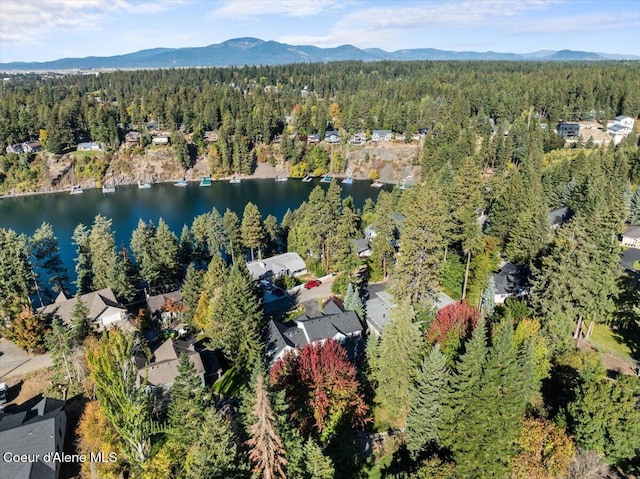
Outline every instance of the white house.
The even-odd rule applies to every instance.
[[[152,144],[155,145],[168,145],[169,143],[169,136],[165,134],[161,135],[153,136],[152,140]]]
[[[607,126],[607,132],[612,138],[614,145],[618,145],[622,140],[632,133],[634,126],[634,119],[630,117],[621,115],[616,117],[613,122],[610,122]]]
[[[278,278],[284,276],[298,276],[307,272],[304,260],[295,252],[288,252],[286,253],[263,259],[249,262],[246,265],[254,280],[255,281],[265,278]]]
[[[324,140],[326,143],[333,144],[338,144],[340,140],[339,132],[335,130],[330,130],[325,132]]]
[[[373,130],[372,135],[372,141],[391,141],[392,137],[392,133],[391,130]]]
[[[621,245],[634,248],[640,248],[640,226],[636,225],[632,225],[625,230],[622,235]]]
[[[614,122],[621,125],[626,127],[630,129],[628,130],[633,130],[634,126],[634,119],[630,117],[622,115],[615,117]]]
[[[79,143],[77,146],[77,151],[102,151],[102,148],[100,144],[96,142],[82,142],[84,143]]]

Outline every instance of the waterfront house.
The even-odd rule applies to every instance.
[[[349,144],[354,145],[362,145],[366,143],[367,139],[366,134],[363,132],[359,132],[350,137],[348,141]]]
[[[206,143],[210,143],[219,141],[218,140],[218,133],[215,129],[211,131],[206,131],[203,136],[203,141]]]
[[[335,130],[329,130],[325,132],[324,140],[326,143],[333,144],[337,144],[341,141],[340,140],[339,132]]]
[[[102,151],[102,148],[100,144],[96,142],[82,142],[84,143],[79,143],[77,146],[77,151]]]
[[[125,147],[130,148],[132,148],[140,145],[141,141],[141,133],[137,131],[129,131],[125,136],[124,141]]]
[[[323,312],[312,315],[303,314],[294,321],[284,324],[278,321],[271,320],[268,325],[267,340],[267,356],[271,364],[282,358],[290,351],[298,351],[308,344],[321,344],[330,339],[336,340],[344,346],[352,360],[364,349],[363,333],[364,329],[357,314],[353,311],[346,311],[333,299],[324,304]]]
[[[630,130],[633,130],[635,122],[633,118],[627,116],[621,115],[616,117],[615,117],[614,121],[615,123],[627,128]]]
[[[168,134],[160,134],[158,135],[154,135],[152,139],[152,144],[155,145],[168,145],[170,141],[170,138]]]
[[[40,141],[36,140],[33,140],[22,143],[22,150],[26,153],[36,153],[42,150],[42,145]]]
[[[392,133],[391,130],[373,130],[371,137],[372,141],[376,142],[381,141],[391,141],[392,137]]]
[[[99,331],[114,325],[127,328],[129,327],[127,309],[117,301],[111,287],[81,295],[80,298],[89,309],[89,318]],[[76,297],[68,298],[61,292],[53,303],[39,309],[40,313],[46,316],[56,316],[60,318],[64,324],[71,325],[73,307],[77,301]]]
[[[623,232],[621,240],[621,245],[623,246],[635,248],[640,248],[640,225],[631,225]]]
[[[0,469],[0,478],[39,479],[57,479],[59,476],[61,461],[56,461],[52,454],[63,454],[67,420],[64,401],[48,398],[44,398],[29,410],[13,413],[0,413],[0,458],[18,455],[26,455],[38,458],[33,461],[11,461],[3,460]]]
[[[314,134],[309,134],[307,137],[307,144],[311,145],[315,145],[319,144],[320,140],[320,135],[316,133],[312,133]]]
[[[6,152],[9,154],[21,154],[24,152],[23,149],[22,144],[14,144],[6,147]]]
[[[284,276],[288,276],[292,277],[301,275],[307,273],[306,264],[296,252],[289,252],[260,260],[250,261],[246,265],[255,282],[261,279],[276,279]]]

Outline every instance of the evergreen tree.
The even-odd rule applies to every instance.
[[[495,280],[492,274],[489,279],[487,285],[484,290],[482,294],[481,301],[481,309],[482,313],[489,317],[493,315],[495,308],[495,297],[496,289]]]
[[[303,452],[304,456],[305,469],[304,473],[301,477],[305,479],[330,479],[335,477],[335,469],[330,458],[324,455],[319,445],[318,445],[310,436],[304,444]]]
[[[254,261],[254,249],[258,249],[259,258],[261,255],[261,251],[265,235],[264,228],[259,210],[253,203],[249,202],[245,207],[242,220],[241,234],[242,238],[242,243],[246,248],[250,248],[251,252],[251,260]]]
[[[235,436],[228,421],[222,418],[214,408],[210,408],[205,411],[204,419],[199,426],[197,442],[191,446],[184,460],[184,478],[189,479],[226,479],[230,477],[241,477],[246,467],[242,460]]]
[[[152,243],[156,251],[158,264],[159,273],[156,287],[156,291],[160,293],[172,291],[178,288],[180,281],[181,266],[179,260],[179,244],[175,234],[171,232],[167,224],[160,218],[158,225],[153,243]]]
[[[265,479],[285,478],[284,468],[286,464],[285,453],[282,440],[276,430],[275,421],[263,375],[259,373],[256,380],[255,395],[255,402],[251,413],[256,422],[250,426],[250,439],[246,442],[249,447],[249,457],[253,464],[253,472],[258,476]]]
[[[188,323],[193,323],[193,321],[202,289],[203,279],[204,272],[196,270],[192,262],[187,268],[185,278],[181,288],[182,296],[182,301],[184,308],[184,320]]]
[[[76,294],[76,300],[71,310],[71,315],[72,333],[73,340],[77,345],[81,345],[87,337],[91,334],[93,325],[91,323],[90,314],[90,310],[88,306],[81,298],[79,294]]]
[[[439,345],[435,344],[428,355],[424,357],[409,391],[411,407],[407,418],[407,448],[415,455],[426,448],[430,443],[439,443],[443,417],[443,401],[447,391],[448,373],[445,356],[440,352]]]
[[[223,217],[223,227],[226,240],[225,247],[226,254],[231,256],[233,262],[235,263],[235,258],[238,257],[242,250],[242,243],[240,226],[238,217],[236,213],[227,208]]]
[[[171,399],[167,415],[169,425],[168,434],[180,447],[183,454],[178,456],[183,458],[187,448],[198,439],[198,433],[204,419],[207,403],[205,390],[188,355],[182,352],[179,359],[178,374],[172,385],[170,393]]]
[[[405,423],[410,405],[409,395],[407,394],[416,374],[417,363],[422,346],[421,333],[413,321],[415,315],[412,307],[406,301],[397,305],[392,311],[392,321],[386,325],[381,337],[379,346],[378,371],[376,375],[378,386],[376,392],[376,403],[380,406],[376,413],[380,420],[394,427],[402,427]]]
[[[66,293],[66,285],[69,279],[61,261],[58,241],[54,234],[52,226],[48,223],[44,222],[35,232],[30,241],[31,254],[35,261],[35,268],[43,271],[48,277],[48,282],[54,293]]]
[[[20,314],[22,307],[30,304],[29,295],[32,291],[33,275],[27,252],[27,238],[23,235],[18,235],[12,230],[0,228],[0,291],[0,318],[3,322],[0,326],[4,326],[6,321],[12,319]]]
[[[89,242],[90,233],[85,225],[79,224],[74,230],[72,240],[76,247],[76,264],[75,268],[76,274],[76,279],[75,283],[77,290],[80,294],[85,294],[93,291],[93,275],[91,254],[91,250]]]
[[[443,247],[446,225],[446,214],[443,202],[435,191],[425,186],[421,186],[410,190],[412,200],[407,201],[406,219],[403,225],[398,259],[393,274],[392,291],[397,299],[408,298],[414,305],[423,309],[429,305],[437,291],[440,273],[442,268]]]
[[[83,369],[78,362],[74,349],[74,340],[73,335],[74,331],[65,326],[59,318],[54,317],[51,323],[51,328],[47,333],[45,337],[46,348],[51,355],[52,361],[52,372],[51,385],[46,392],[46,397],[54,397],[62,399],[74,396],[82,391],[81,385],[81,381],[84,377]]]
[[[281,252],[281,247],[280,232],[277,221],[276,217],[272,215],[268,215],[265,219],[264,224],[265,235],[266,241],[266,249],[265,254],[270,255],[277,252]]]
[[[179,244],[179,251],[178,256],[179,262],[182,267],[183,272],[187,269],[188,265],[190,265],[192,261],[193,249],[193,236],[190,231],[187,225],[183,225],[180,237]]]
[[[380,271],[382,279],[386,279],[387,275],[391,268],[395,253],[395,249],[393,245],[395,240],[395,225],[392,219],[392,214],[394,209],[393,198],[391,194],[380,190],[376,205],[374,219],[371,226],[375,234],[371,240],[371,246],[372,252],[370,260],[375,274]]]

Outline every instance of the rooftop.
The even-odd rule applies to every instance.
[[[629,238],[636,239],[640,238],[640,225],[631,225],[623,232],[622,236]]]
[[[295,275],[295,274],[306,270],[306,264],[298,254],[294,252],[289,252],[275,256],[250,262],[246,265],[254,280],[260,279],[264,277],[277,276],[284,274]]]

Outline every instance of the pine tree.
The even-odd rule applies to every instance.
[[[80,294],[85,294],[93,291],[93,275],[91,254],[91,250],[89,242],[89,231],[85,225],[80,224],[74,229],[73,236],[73,242],[76,246],[76,264],[75,268],[76,274],[76,279],[75,283],[77,290]]]
[[[415,314],[411,306],[406,301],[397,305],[392,311],[392,321],[385,326],[380,340],[377,378],[376,403],[380,405],[377,414],[378,418],[394,427],[401,427],[405,424],[410,405],[408,391],[415,377],[417,365],[422,344],[421,334],[416,325],[412,323]]]
[[[305,467],[304,479],[330,479],[335,477],[335,469],[330,458],[324,455],[319,445],[310,437],[309,437],[305,443],[303,448]]]
[[[76,294],[76,300],[71,310],[71,315],[72,333],[73,340],[77,345],[81,345],[86,338],[91,334],[93,325],[91,323],[90,314],[90,310],[88,306],[81,298],[79,294]]]
[[[371,262],[374,272],[380,271],[382,279],[385,279],[391,268],[395,253],[395,249],[393,245],[395,240],[395,227],[392,218],[392,214],[394,209],[393,196],[389,193],[380,190],[375,208],[374,222],[370,225],[375,232],[375,236],[371,240],[371,250],[372,248]]]
[[[284,468],[287,462],[284,455],[283,443],[276,430],[274,417],[263,376],[259,374],[256,379],[255,402],[252,413],[256,421],[250,428],[250,439],[246,442],[249,447],[249,457],[254,465],[253,470],[255,474],[264,479],[285,478]]]
[[[261,216],[257,206],[250,202],[245,207],[242,220],[241,234],[242,238],[242,244],[246,247],[251,249],[251,260],[254,261],[254,249],[258,248],[259,257],[261,257],[261,247],[262,249],[265,234]]]
[[[181,289],[184,308],[184,320],[188,323],[193,323],[194,318],[202,289],[204,272],[196,270],[192,262],[187,268],[184,281]]]
[[[27,238],[23,235],[18,235],[12,230],[0,228],[0,291],[0,317],[3,327],[5,322],[19,315],[22,307],[30,304],[29,296],[32,291],[33,275],[27,252]]]
[[[446,215],[444,204],[435,191],[424,186],[410,190],[412,200],[407,201],[406,219],[403,225],[399,252],[391,283],[392,293],[399,299],[408,298],[414,306],[424,309],[431,303],[438,287],[439,278],[442,267],[443,247],[446,225]]]
[[[409,391],[411,407],[407,418],[407,447],[415,456],[431,443],[439,443],[443,419],[443,401],[447,391],[448,375],[445,356],[440,352],[439,345],[435,344],[428,355],[424,357]]]
[[[180,355],[178,367],[178,375],[172,385],[170,393],[171,399],[168,410],[169,434],[181,447],[185,452],[189,444],[197,441],[199,429],[203,421],[207,404],[204,388],[188,355],[184,353]]]
[[[153,246],[156,251],[156,255],[159,273],[156,288],[159,293],[171,291],[177,289],[180,279],[179,244],[175,234],[171,232],[167,224],[160,218],[153,243]]]
[[[235,258],[241,254],[242,248],[241,231],[238,217],[236,213],[227,208],[223,217],[223,226],[226,242],[224,246],[226,254],[231,256],[233,262],[235,263]]]
[[[190,265],[192,261],[193,249],[193,236],[190,231],[187,225],[183,225],[180,237],[178,258],[180,263],[182,267],[183,272],[187,269],[188,265]]]
[[[61,261],[58,241],[54,234],[52,226],[45,222],[36,230],[30,241],[31,254],[35,261],[35,268],[43,271],[48,277],[48,282],[54,293],[66,292],[66,285],[69,279]]]

